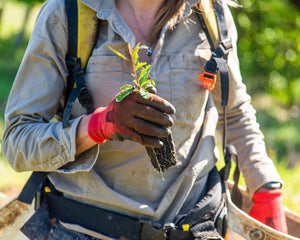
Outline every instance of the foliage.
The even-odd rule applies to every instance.
[[[16,0],[23,3],[31,7],[37,4],[42,3],[46,0]]]
[[[25,48],[24,46],[21,48],[15,49],[13,45],[13,38],[8,38],[4,40],[0,40],[0,50],[1,54],[0,63],[0,113],[3,111],[4,107],[5,100],[7,99],[9,91],[12,85],[16,72],[21,60],[24,53]]]
[[[240,4],[244,7],[233,10],[234,15],[238,30],[240,39],[238,43],[239,52],[239,56],[241,64],[241,70],[247,85],[250,93],[263,92],[267,92],[271,94],[283,104],[287,106],[296,105],[300,106],[300,37],[299,33],[300,25],[300,9],[287,0],[262,0],[258,1],[254,0],[240,0]]]
[[[282,162],[289,163],[293,158],[292,154],[300,154],[296,151],[300,146],[300,139],[297,133],[300,129],[299,121],[300,115],[300,37],[299,33],[300,27],[300,7],[287,0],[275,0],[271,1],[267,0],[240,0],[241,8],[232,9],[239,36],[238,49],[241,71],[245,84],[247,85],[248,91],[253,96],[253,103],[257,111],[257,118],[266,139],[266,144],[270,157],[278,162]]]
[[[133,74],[132,75],[134,78],[133,83],[136,85],[132,85],[126,84],[121,87],[121,91],[119,95],[117,96],[116,101],[118,102],[122,101],[125,97],[132,93],[135,89],[138,89],[142,97],[146,98],[144,99],[149,99],[149,93],[147,89],[155,86],[155,82],[149,78],[149,74],[151,66],[151,65],[144,62],[140,62],[138,61],[139,57],[138,53],[139,49],[145,49],[148,47],[146,46],[140,46],[140,42],[131,50],[130,44],[126,44],[129,51],[130,59],[127,58],[122,54],[109,46],[107,47],[117,55],[123,59],[130,62],[132,65]],[[137,72],[139,69],[141,73],[137,74]]]

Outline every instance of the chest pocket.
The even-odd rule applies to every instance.
[[[204,66],[211,53],[210,50],[201,50],[197,55],[184,53],[168,56],[168,60],[170,68],[170,73],[169,78],[172,96],[172,101],[176,108],[176,118],[184,120],[196,120],[199,116],[204,105],[205,105],[207,92],[201,87],[201,83],[198,79],[198,75],[202,73]]]

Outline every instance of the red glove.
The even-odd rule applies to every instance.
[[[250,216],[263,223],[275,229],[284,233],[287,233],[287,228],[285,215],[282,203],[282,189],[273,189],[273,190],[258,192],[254,193],[253,198],[253,206],[249,213]]]
[[[121,102],[116,102],[115,97],[107,107],[100,107],[96,109],[89,120],[88,131],[89,136],[97,143],[103,143],[109,139],[121,141],[127,139],[138,142],[146,146],[157,147],[162,147],[162,142],[157,138],[169,136],[170,131],[168,128],[173,125],[173,119],[167,114],[171,114],[175,113],[175,108],[170,103],[154,94],[150,94],[150,98],[147,100],[142,97],[139,92],[135,91],[134,92],[125,97]]]

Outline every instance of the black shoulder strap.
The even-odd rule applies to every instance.
[[[234,183],[232,195],[232,198],[235,204],[240,208],[242,204],[242,197],[240,192],[238,188],[238,184],[240,173],[238,165],[238,159],[237,152],[234,146],[227,144],[227,109],[226,107],[228,103],[229,93],[229,72],[227,64],[228,51],[232,48],[232,43],[230,38],[228,38],[228,31],[224,11],[221,0],[212,0],[219,33],[219,44],[215,49],[213,39],[210,35],[204,20],[200,14],[200,20],[202,24],[207,36],[211,46],[212,51],[212,55],[210,60],[206,63],[205,68],[203,74],[199,76],[199,78],[204,86],[207,90],[213,90],[216,79],[216,75],[218,71],[220,72],[221,86],[221,104],[223,107],[223,153],[224,157],[225,165],[220,171],[221,178],[225,181],[228,179],[231,167],[231,162],[233,158],[236,163],[236,168],[234,174]]]
[[[80,47],[78,43],[80,31],[78,19],[80,3],[76,0],[65,0],[65,6],[68,22],[68,52],[66,58],[66,62],[69,73],[67,80],[67,86],[65,95],[65,99],[66,105],[63,114],[63,128],[68,127],[71,114],[72,107],[74,103],[77,98],[82,106],[87,110],[87,113],[92,113],[94,109],[93,106],[93,100],[89,92],[85,83],[84,71],[85,67],[82,64],[80,57],[78,57],[78,52]],[[96,39],[96,31],[94,32],[88,33],[93,35],[91,38],[94,42],[92,46],[94,46]]]
[[[228,30],[224,11],[221,0],[213,0],[213,6],[215,13],[219,36],[219,43],[217,47],[214,47],[213,39],[210,35],[202,15],[200,15],[200,20],[206,33],[208,39],[211,45],[212,53],[210,60],[206,63],[203,74],[198,77],[202,82],[202,86],[206,89],[212,91],[214,87],[216,81],[216,77],[218,72],[220,73],[221,87],[221,104],[223,107],[223,117],[224,121],[223,130],[223,146],[225,165],[220,171],[223,180],[227,180],[229,175],[231,164],[231,158],[236,157],[236,151],[234,146],[227,146],[227,128],[226,107],[228,103],[229,91],[229,72],[227,62],[228,52],[232,49],[232,44],[231,40],[228,36]]]
[[[31,176],[29,178],[18,197],[18,200],[25,203],[30,204],[31,204],[34,198],[41,187],[41,186],[46,179],[48,172],[33,172]]]
[[[81,63],[80,58],[77,57],[78,53],[78,33],[79,35],[78,26],[78,4],[77,0],[65,0],[65,8],[67,16],[68,23],[68,52],[66,58],[66,63],[69,71],[69,75],[67,80],[66,99],[67,103],[63,115],[63,126],[64,128],[69,126],[69,120],[73,104],[77,97],[78,97],[80,103],[86,108],[88,113],[92,112],[93,108],[93,102],[91,96],[88,91],[85,84],[84,75],[84,71],[81,67]],[[40,172],[34,171],[23,188],[18,198],[18,200],[26,203],[31,204],[34,198],[41,188],[47,177],[48,172]],[[94,36],[92,36],[93,42],[96,39],[96,31],[91,32]],[[89,14],[85,13],[88,18],[91,16]],[[92,20],[95,22],[95,19]]]

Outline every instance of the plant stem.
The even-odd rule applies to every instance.
[[[127,43],[127,47],[129,52],[131,63],[132,68],[134,76],[135,79],[137,83],[137,87],[140,89],[142,87],[140,87],[138,78],[136,73],[135,68],[133,61],[133,57],[131,48],[129,43]]]

